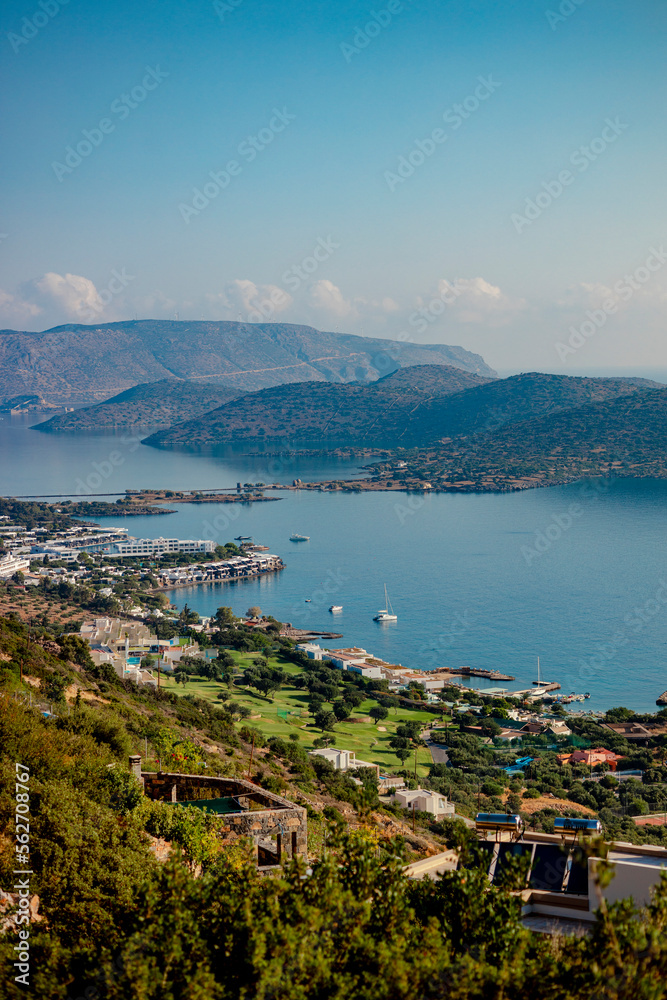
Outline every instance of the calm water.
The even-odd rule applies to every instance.
[[[656,697],[667,688],[667,569],[663,541],[667,519],[667,482],[622,480],[511,494],[407,496],[403,494],[325,495],[287,492],[279,502],[253,505],[179,505],[175,514],[163,518],[103,519],[100,523],[128,527],[135,536],[207,537],[222,542],[239,535],[252,535],[283,557],[288,567],[281,573],[254,581],[178,590],[171,595],[177,606],[186,602],[205,615],[225,603],[241,614],[252,604],[296,625],[343,632],[340,644],[359,645],[388,660],[422,668],[468,665],[499,669],[518,678],[514,687],[527,687],[536,676],[536,657],[540,655],[543,678],[560,681],[563,691],[591,692],[592,698],[578,707],[605,708],[620,703],[641,711],[654,710]],[[117,436],[71,438],[40,434],[21,425],[0,425],[1,493],[74,493],[92,472],[112,466],[100,492],[147,486],[207,488],[244,481],[351,475],[355,465],[312,461],[295,465],[259,459],[201,457],[153,450]],[[382,626],[371,619],[382,605],[385,582],[399,622]],[[288,536],[295,531],[312,537],[308,543],[291,543]],[[334,602],[345,608],[339,616],[327,612]]]

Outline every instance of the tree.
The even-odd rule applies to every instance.
[[[60,659],[75,663],[89,670],[94,669],[94,664],[90,654],[90,648],[86,642],[78,635],[67,634],[59,637],[57,641],[60,648]]]
[[[403,764],[411,754],[411,751],[407,748],[400,747],[402,748],[395,748],[394,752],[399,761]]]
[[[324,731],[333,731],[337,721],[336,717],[333,712],[325,709],[320,709],[315,716],[315,723],[317,727]]]
[[[261,608],[258,606],[251,606],[246,613],[247,617],[253,619],[259,619],[261,615]]]
[[[192,624],[197,624],[200,622],[200,618],[199,614],[191,609],[186,602],[178,617],[178,621],[180,625],[185,626]]]
[[[64,701],[65,697],[64,693],[67,686],[67,679],[60,674],[56,673],[52,673],[46,679],[44,686],[44,695],[47,701],[56,703]]]
[[[338,721],[343,721],[349,717],[352,711],[351,706],[347,705],[344,700],[340,699],[334,701],[332,707],[333,712]]]
[[[237,619],[233,613],[231,608],[224,606],[218,608],[214,617],[213,620],[216,626],[221,630],[227,628],[236,624]]]
[[[318,694],[312,694],[309,699],[308,704],[308,710],[310,714],[315,715],[320,711],[321,711],[324,704],[324,700],[322,696]]]
[[[355,687],[349,684],[344,687],[342,696],[344,701],[354,707],[358,707],[365,699],[364,695]]]
[[[412,720],[399,724],[396,729],[396,735],[401,736],[414,741],[418,739],[423,725],[415,720]]]
[[[11,578],[13,583],[19,586],[23,586],[25,581],[25,577],[23,573],[19,570],[14,573]]]
[[[383,706],[377,705],[379,706],[374,706],[370,709],[369,714],[377,725],[380,721],[386,718],[389,714],[388,709]]]
[[[276,678],[260,676],[256,681],[254,686],[262,693],[264,694],[267,699],[272,701],[273,699],[269,697],[272,693],[280,688],[281,684]]]

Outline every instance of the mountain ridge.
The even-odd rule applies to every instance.
[[[239,391],[217,383],[203,384],[171,378],[138,385],[95,405],[56,415],[42,423],[34,425],[34,429],[52,433],[61,433],[110,429],[117,427],[168,427],[174,422],[193,418],[237,397]]]
[[[299,324],[150,320],[139,320],[101,325],[68,324],[40,332],[0,330],[0,398],[38,392],[54,404],[75,405],[99,402],[137,385],[169,378],[223,382],[242,392],[249,392],[283,383],[310,380],[339,382],[372,381],[398,368],[423,363],[447,364],[492,378],[496,374],[481,357],[456,346],[385,340],[321,331]]]
[[[327,438],[345,443],[356,443],[382,439],[389,441],[405,433],[415,413],[428,406],[430,402],[469,387],[487,383],[489,379],[446,365],[423,365],[402,368],[372,383],[301,382],[268,388],[241,397],[197,418],[177,424],[146,439],[145,443],[158,447],[184,447],[195,450],[239,440],[299,438],[303,440]]]
[[[493,380],[445,366],[428,365],[403,368],[375,382],[346,384],[306,382],[271,388],[243,396],[196,419],[180,423],[148,437],[144,443],[163,448],[205,449],[241,440],[312,440],[325,438],[331,443],[391,447],[423,446],[469,434],[487,434],[505,424],[513,424],[530,417],[557,413],[590,402],[655,388],[660,384],[640,379],[600,379],[532,373]]]

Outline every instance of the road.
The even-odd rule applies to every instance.
[[[433,762],[437,764],[441,763],[445,764],[449,764],[449,758],[446,749],[441,745],[432,741],[430,737],[430,731],[426,730],[422,735],[422,739],[430,751]]]

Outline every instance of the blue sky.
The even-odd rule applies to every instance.
[[[2,12],[3,131],[0,326],[35,330],[70,321],[95,323],[145,317],[268,320],[310,323],[322,329],[463,345],[499,368],[558,370],[618,366],[666,365],[667,262],[661,261],[661,239],[667,241],[664,200],[665,4],[652,0],[636,7],[613,0],[517,0],[508,3],[413,0],[269,3],[264,0],[209,0],[179,5],[145,1],[9,1]],[[235,165],[223,190],[220,177],[231,160]]]

